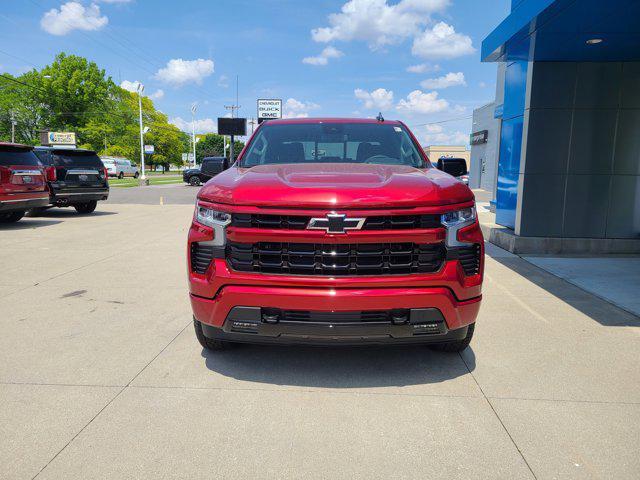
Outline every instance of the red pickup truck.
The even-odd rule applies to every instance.
[[[232,166],[215,176],[200,190],[188,236],[188,276],[196,336],[204,348],[216,350],[237,342],[303,344],[396,344],[427,343],[445,351],[459,351],[470,345],[480,305],[484,263],[483,237],[477,220],[473,193],[463,183],[433,167],[409,129],[402,122],[364,119],[326,119],[278,119],[262,123]]]
[[[49,195],[44,172],[36,156],[33,152],[33,147],[17,144],[0,142],[0,223],[18,222],[28,210],[45,206],[49,201]]]

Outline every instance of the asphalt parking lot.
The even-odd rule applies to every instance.
[[[99,204],[96,214],[82,217],[67,209],[0,227],[0,477],[9,479],[178,478],[346,478],[575,479],[594,478],[637,479],[640,475],[640,319],[513,255],[489,245],[483,303],[473,343],[462,355],[438,353],[423,347],[381,348],[332,348],[247,346],[215,354],[202,351],[194,337],[186,284],[185,243],[197,188],[174,186],[112,190],[110,202]]]

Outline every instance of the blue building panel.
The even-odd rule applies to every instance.
[[[528,61],[512,62],[507,66],[505,74],[505,100],[503,109],[498,168],[498,175],[496,193],[496,223],[511,228],[515,228],[515,223],[520,165],[524,113],[526,94]]]
[[[521,151],[523,127],[523,116],[519,116],[507,120],[503,120],[501,131],[498,171],[496,198],[496,223],[500,225],[514,229],[515,225],[518,191],[519,171]]]

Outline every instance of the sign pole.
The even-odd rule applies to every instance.
[[[230,138],[231,138],[230,151],[230,159],[229,163],[230,165],[233,164],[234,160],[234,135],[231,135]]]

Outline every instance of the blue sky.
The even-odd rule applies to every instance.
[[[475,0],[215,0],[183,0],[179,2],[164,0],[23,0],[4,3],[0,16],[0,71],[16,74],[48,64],[59,51],[85,56],[99,64],[117,83],[129,86],[140,80],[158,108],[182,128],[189,128],[191,103],[197,102],[198,131],[211,131],[217,117],[226,114],[224,106],[235,102],[235,78],[239,77],[240,117],[256,116],[256,98],[282,98],[287,116],[375,116],[381,110],[386,118],[405,120],[423,144],[466,142],[470,131],[472,109],[494,99],[496,66],[479,62],[481,40],[508,14],[510,0],[479,1]],[[439,124],[421,125],[455,118],[463,119]]]

